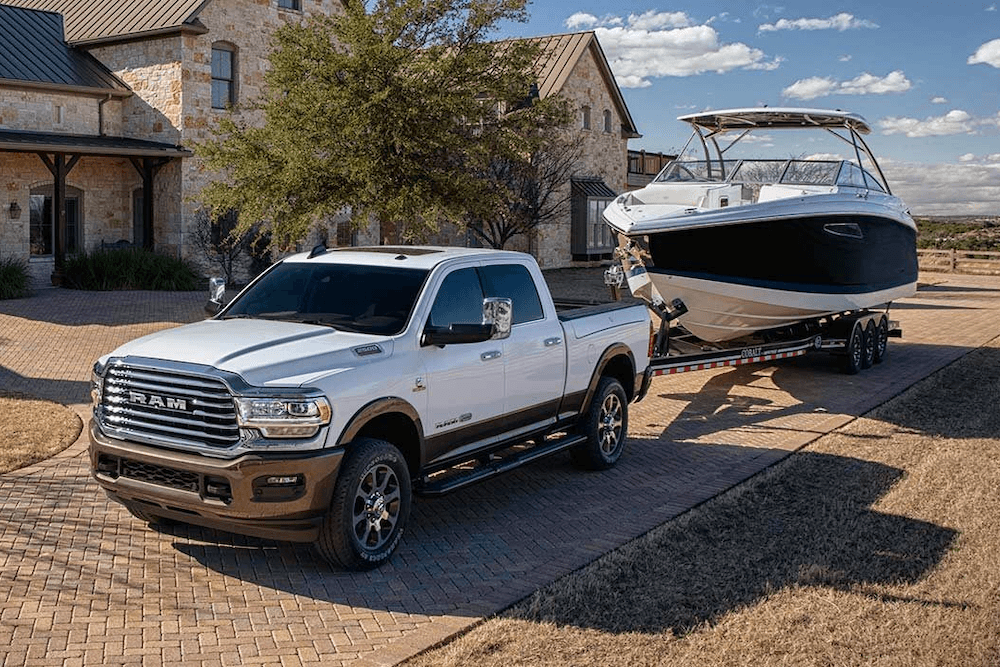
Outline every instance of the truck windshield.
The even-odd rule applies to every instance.
[[[338,330],[379,335],[393,335],[401,332],[405,327],[428,271],[420,269],[340,264],[295,262],[277,264],[224,311],[222,319],[250,317],[300,322],[333,327]]]

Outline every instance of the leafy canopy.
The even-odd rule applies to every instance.
[[[420,237],[445,220],[460,222],[474,212],[481,214],[500,204],[497,190],[478,176],[497,152],[514,155],[525,152],[516,132],[506,133],[510,141],[482,141],[484,118],[502,137],[507,115],[495,112],[522,104],[534,78],[532,67],[538,47],[525,41],[504,42],[503,49],[484,40],[500,20],[526,20],[525,0],[380,0],[368,3],[352,0],[337,16],[314,16],[302,25],[289,24],[276,31],[264,96],[251,105],[264,123],[255,125],[231,115],[222,120],[213,139],[196,148],[208,168],[226,176],[203,190],[201,197],[217,215],[234,208],[240,212],[240,232],[245,232],[258,220],[278,245],[287,246],[304,237],[314,222],[351,206],[355,220],[375,219],[397,223],[409,237]]]

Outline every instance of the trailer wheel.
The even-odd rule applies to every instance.
[[[874,319],[869,319],[864,329],[864,344],[862,360],[862,369],[868,369],[873,365],[878,336],[877,328]]]
[[[592,470],[602,470],[612,467],[619,459],[624,451],[628,422],[628,400],[624,390],[618,380],[610,377],[602,377],[590,405],[581,422],[582,433],[587,437],[585,442],[570,449],[572,462],[579,467]]]
[[[349,455],[339,474],[330,507],[321,524],[319,537],[315,545],[320,555],[330,563],[348,570],[365,570],[374,568],[388,561],[402,537],[411,506],[411,492],[409,472],[404,458],[396,447],[382,440],[363,438],[353,442],[349,449]]]
[[[879,320],[876,330],[876,342],[874,351],[873,362],[877,364],[883,361],[888,351],[888,333],[889,329],[888,318],[886,315],[882,315]]]
[[[865,339],[864,330],[860,321],[855,321],[852,326],[846,348],[846,354],[842,366],[843,372],[851,375],[856,374],[863,368],[862,364],[864,356]]]

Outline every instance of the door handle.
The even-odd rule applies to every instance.
[[[481,361],[488,361],[502,357],[502,351],[497,350],[481,353]]]
[[[550,347],[562,344],[562,337],[553,337],[544,340],[544,344],[546,347]]]

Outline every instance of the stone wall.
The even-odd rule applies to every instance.
[[[88,95],[55,92],[26,88],[8,87],[4,86],[0,95],[0,128],[30,131],[96,135],[100,133],[100,104],[103,99]],[[120,98],[113,98],[103,105],[104,133],[110,135],[120,134],[123,102]]]

